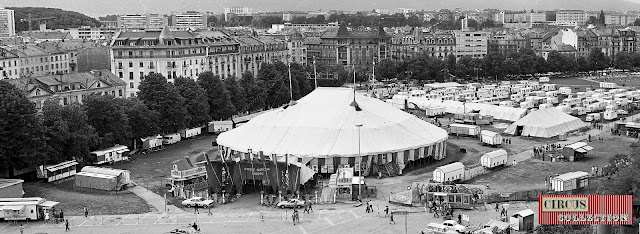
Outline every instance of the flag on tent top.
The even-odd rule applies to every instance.
[[[259,156],[259,160],[262,162],[266,161],[264,160],[266,159],[264,154],[263,151],[260,151],[258,152]]]

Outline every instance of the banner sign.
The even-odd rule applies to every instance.
[[[632,213],[633,195],[541,195],[539,198],[539,205],[538,209],[540,225],[632,225]]]

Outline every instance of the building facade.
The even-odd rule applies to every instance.
[[[349,31],[343,24],[337,29],[328,30],[319,37],[319,41],[307,44],[308,51],[312,52],[312,55],[308,54],[306,59],[313,59],[314,55],[317,64],[328,66],[334,66],[338,65],[347,66],[353,66],[368,70],[371,69],[374,60],[377,61],[386,58],[390,56],[389,52],[391,43],[391,37],[385,33],[381,27],[376,30],[367,31],[355,30]],[[310,64],[312,61],[308,61]]]
[[[0,8],[0,38],[5,37],[11,37],[15,35],[16,34],[15,27],[15,22],[14,11],[8,9]]]
[[[420,55],[425,55],[438,58],[443,59],[450,55],[455,55],[456,39],[454,34],[445,32],[437,33],[434,32],[430,33],[422,33],[422,31],[417,31],[410,35],[399,35],[392,38],[392,40],[389,53],[393,61],[399,62],[409,60],[414,57]]]
[[[296,63],[303,65],[307,65],[307,48],[304,43],[304,39],[301,33],[297,32],[287,36],[286,41],[287,42],[288,54],[290,57],[291,62]]]
[[[3,65],[0,68],[1,75],[0,79],[16,79],[20,77],[20,73],[19,72],[20,68],[19,63],[20,63],[20,59],[17,55],[12,53],[9,51],[2,48],[0,48],[0,63]]]
[[[202,37],[196,35],[191,32],[183,31],[171,31],[166,28],[162,30],[149,30],[134,32],[129,32],[121,31],[116,34],[111,42],[111,51],[110,55],[112,63],[112,72],[119,78],[128,83],[127,93],[127,97],[136,96],[140,82],[144,76],[152,72],[161,74],[166,77],[169,82],[173,82],[173,79],[177,77],[187,77],[194,78],[201,72],[205,70],[205,63],[207,46]]]
[[[201,14],[197,13],[184,13],[186,14],[170,15],[170,27],[178,29],[201,29],[206,28],[207,24],[207,20],[205,16]]]
[[[507,55],[518,52],[520,49],[528,47],[528,44],[526,38],[519,34],[515,33],[508,33],[504,34],[492,34],[488,40],[488,53],[500,53],[506,56]]]
[[[571,25],[569,26],[576,25],[582,25],[586,23],[588,19],[587,14],[585,11],[581,10],[560,10],[556,12],[556,20],[555,20],[558,25]]]
[[[87,26],[82,26],[78,28],[70,28],[69,31],[73,39],[92,40],[110,40],[111,36],[116,32],[117,32],[117,28],[98,27],[98,28]]]
[[[8,80],[12,84],[25,93],[25,96],[31,101],[35,103],[38,111],[41,111],[45,101],[51,99],[56,99],[60,105],[68,105],[74,103],[82,103],[85,98],[90,95],[111,95],[115,97],[124,98],[126,93],[126,83],[116,77],[107,70],[97,70],[92,72],[41,76],[42,77],[26,77]]]
[[[4,49],[9,53],[18,56],[17,63],[13,68],[8,68],[9,74],[7,77],[15,78],[24,77],[34,77],[60,73],[69,73],[70,69],[69,62],[70,64],[70,56],[68,52],[62,51],[56,49],[48,50],[38,46],[32,45],[21,45],[19,46],[6,46]]]
[[[605,17],[605,25],[628,25],[634,23],[634,22],[638,17],[637,15],[627,14],[606,14]]]
[[[152,72],[162,74],[171,82],[177,77],[188,77],[194,79],[202,72],[209,71],[223,78],[232,77],[241,77],[243,72],[249,71],[256,75],[262,62],[286,61],[287,53],[287,42],[269,37],[251,36],[247,35],[231,36],[225,33],[216,31],[171,31],[166,28],[162,30],[148,30],[137,32],[117,32],[111,43],[111,69],[114,74],[127,83],[127,97],[136,96],[141,78]]]
[[[489,32],[481,31],[455,31],[454,33],[456,42],[455,53],[457,58],[468,56],[476,58],[481,58],[487,55],[488,51],[488,42]]]
[[[163,28],[168,26],[168,20],[166,16],[159,14],[147,14],[143,15],[117,15],[117,28],[132,28],[136,29],[157,28]]]

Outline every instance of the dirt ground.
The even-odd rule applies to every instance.
[[[571,162],[556,162],[542,161],[539,159],[531,159],[520,163],[516,166],[497,169],[496,171],[477,177],[464,183],[477,184],[490,184],[491,192],[511,192],[528,190],[533,189],[544,189],[544,180],[547,176],[577,171],[591,172],[591,167],[594,166],[602,167],[607,164],[610,158],[619,153],[624,154],[628,154],[630,150],[630,144],[634,142],[634,139],[625,137],[615,136],[605,136],[602,141],[596,139],[587,143],[595,149],[590,151],[586,157],[577,161]]]
[[[25,183],[23,187],[25,193],[24,197],[42,197],[48,200],[53,201],[60,202],[55,209],[62,209],[66,215],[83,215],[83,208],[87,207],[91,215],[106,215],[127,214],[144,213],[152,211],[145,201],[136,195],[128,191],[112,192],[88,189],[78,189],[74,188],[74,180],[70,180],[57,184],[41,182],[39,183]]]

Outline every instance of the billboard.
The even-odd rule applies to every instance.
[[[539,197],[539,225],[632,225],[632,205],[633,195],[543,195]]]

